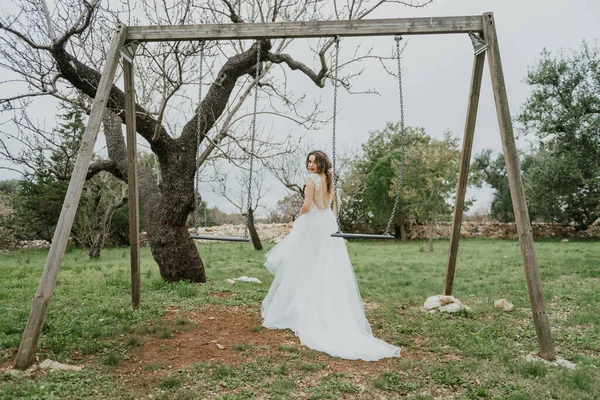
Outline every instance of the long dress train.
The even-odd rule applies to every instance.
[[[326,183],[318,174],[310,174],[306,183],[316,186],[310,211],[297,218],[289,234],[266,254],[265,266],[275,277],[262,305],[263,326],[272,329],[291,329],[299,338],[302,344],[312,349],[345,359],[372,361],[387,357],[400,357],[400,348],[373,337],[370,325],[365,316],[363,304],[344,239],[329,236],[337,230],[336,218],[330,207],[332,195],[327,200],[322,190]]]

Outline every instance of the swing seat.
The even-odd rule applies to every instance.
[[[348,233],[341,232],[343,231],[339,231],[332,234],[331,233],[331,237],[347,238],[362,239],[394,239],[396,238],[388,233],[380,234],[381,235],[372,234]]]
[[[252,240],[249,238],[230,236],[221,236],[203,235],[193,234],[189,236],[191,239],[202,240],[222,241],[235,242],[249,242]]]

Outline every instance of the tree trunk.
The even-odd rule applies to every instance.
[[[92,259],[96,259],[100,258],[100,255],[102,246],[100,245],[99,241],[94,241],[94,242],[91,246],[89,252],[89,258]]]
[[[151,223],[146,219],[149,243],[153,257],[158,264],[161,276],[166,281],[171,282],[175,282],[183,280],[194,282],[206,282],[206,278],[204,265],[193,242],[189,237],[189,233],[184,225],[178,226],[165,224]],[[147,207],[144,211],[148,212]]]
[[[261,241],[254,224],[253,211],[254,210],[249,210],[248,219],[248,228],[251,239],[255,250],[262,251],[263,249]]]
[[[140,168],[140,200],[144,209],[144,222],[153,257],[159,267],[161,276],[165,281],[172,282],[184,280],[195,282],[206,282],[204,265],[186,227],[187,216],[193,211],[195,206],[193,176],[193,169],[182,163],[173,164],[162,170],[163,174],[159,192],[153,176],[147,168]],[[188,164],[194,165],[193,158]],[[147,185],[148,181],[152,181],[152,185]]]
[[[152,255],[158,265],[162,279],[171,282],[185,280],[196,282],[206,282],[206,278],[204,266],[194,242],[189,237],[189,233],[185,225],[187,217],[193,209],[195,202],[194,197],[193,170],[190,174],[190,167],[185,168],[186,159],[182,157],[182,162],[163,170],[163,178],[160,187],[156,182],[156,178],[148,168],[142,165],[139,166],[140,203],[144,210],[144,222]],[[107,112],[104,123],[105,131],[112,130],[112,134],[105,134],[109,156],[116,164],[118,171],[127,180],[127,163],[125,142],[121,133],[122,127],[120,119],[112,114]],[[161,192],[170,194],[165,196]],[[189,164],[194,165],[192,160]]]
[[[433,252],[434,251],[433,242],[434,222],[432,218],[429,222],[429,252]]]
[[[406,224],[402,223],[400,225],[400,235],[402,243],[406,243],[407,241],[407,234],[406,230],[405,225]]]

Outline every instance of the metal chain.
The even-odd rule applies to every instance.
[[[400,42],[403,38],[400,36],[395,36],[396,44],[397,57],[398,71],[398,82],[400,106],[400,121],[401,143],[401,164],[400,177],[394,203],[393,209],[386,228],[384,234],[388,234],[394,219],[398,206],[402,189],[405,171],[405,157],[406,149],[405,140],[406,134],[405,130],[404,113],[403,86],[402,88],[402,74],[400,50]]]
[[[260,38],[257,42],[257,52],[254,94],[254,106],[251,127],[251,135],[250,158],[248,186],[247,211],[246,220],[246,229],[244,233],[244,238],[248,238],[248,233],[250,229],[250,214],[252,210],[252,198],[251,194],[252,188],[253,164],[256,127],[256,121],[258,98],[258,93],[260,70],[261,42]]]
[[[337,110],[337,90],[338,84],[337,80],[338,76],[339,52],[339,36],[335,36],[335,55],[333,69],[333,79],[334,93],[332,131],[333,140],[332,141],[332,163],[333,167],[334,189],[334,197],[333,201],[337,211],[336,222],[337,220],[338,231],[341,230],[340,218],[341,206],[337,201],[338,197],[338,182],[339,176],[336,164],[336,132]]]
[[[201,143],[201,111],[202,91],[203,65],[205,42],[201,40],[200,45],[200,54],[199,77],[198,105],[197,110],[197,125],[196,148],[195,194],[196,206],[194,216],[194,227],[196,234],[199,234],[199,222],[200,202],[199,189],[200,173],[198,164],[200,151],[199,151]]]

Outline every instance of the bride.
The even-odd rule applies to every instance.
[[[329,236],[338,229],[335,215],[337,207],[334,201],[332,211],[331,204],[334,196],[331,162],[323,151],[313,151],[307,156],[306,167],[309,173],[306,183],[304,203],[290,233],[267,253],[265,267],[275,276],[268,293],[262,304],[263,326],[270,329],[292,329],[304,346],[327,353],[332,356],[355,360],[375,361],[384,357],[400,357],[400,349],[374,337],[370,325],[365,316],[363,305],[344,240]]]

